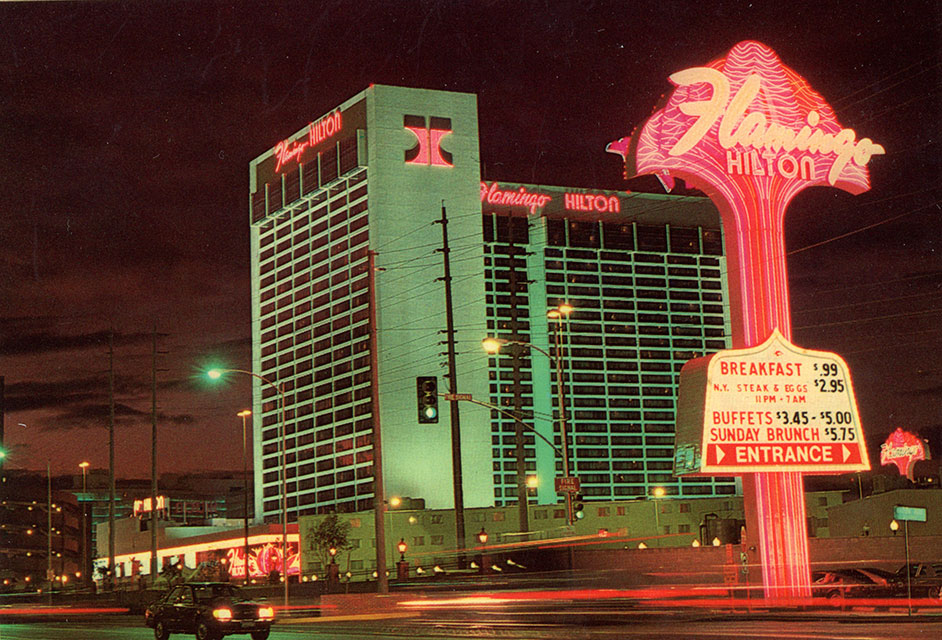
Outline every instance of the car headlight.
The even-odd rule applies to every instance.
[[[231,609],[225,608],[219,608],[213,610],[213,617],[218,620],[222,622],[226,622],[232,620],[232,613]]]
[[[274,611],[272,607],[268,606],[258,608],[258,615],[260,619],[267,619],[269,620],[274,618]]]

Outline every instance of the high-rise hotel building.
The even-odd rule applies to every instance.
[[[459,402],[464,506],[502,505],[516,500],[517,423],[506,414],[519,406],[528,428],[524,434],[527,475],[536,476],[530,499],[543,504],[557,502],[553,479],[562,472],[559,432],[557,366],[563,370],[572,469],[586,498],[609,499],[648,495],[655,486],[670,494],[691,496],[733,493],[731,478],[675,478],[671,475],[677,374],[685,360],[728,346],[729,322],[719,216],[708,199],[495,182],[480,176],[476,96],[468,94],[373,85],[268,150],[250,164],[250,209],[252,241],[253,371],[271,382],[254,381],[256,511],[272,521],[281,513],[283,442],[289,519],[314,512],[368,510],[373,502],[373,439],[377,418],[382,435],[383,473],[386,495],[420,498],[431,508],[453,507],[450,402],[441,401],[438,423],[419,424],[415,378],[435,375],[441,393],[452,389],[446,377],[446,314],[441,219],[446,215],[456,340],[456,391],[503,410]],[[487,354],[480,342],[490,336],[532,344],[514,356]],[[575,309],[563,319],[548,319],[547,312],[565,302]]]

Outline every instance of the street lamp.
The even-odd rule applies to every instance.
[[[481,545],[486,545],[489,536],[483,526],[480,532],[476,535]]]
[[[247,458],[247,441],[246,418],[252,415],[251,410],[246,409],[237,413],[237,416],[242,418],[242,454],[243,476],[243,500],[244,542],[243,548],[244,558],[244,584],[249,585],[249,525],[248,502]]]
[[[407,549],[407,545],[404,540],[404,538],[401,538],[397,545],[397,548],[401,555],[400,558],[400,562],[404,562],[404,554]]]
[[[223,368],[214,368],[205,373],[211,380],[217,380],[227,373],[238,373],[251,376],[271,387],[278,393],[280,401],[281,475],[282,511],[282,566],[284,578],[284,605],[287,609],[289,605],[288,554],[287,533],[287,474],[286,451],[285,394],[282,386],[273,382],[262,375],[247,370]],[[248,558],[246,558],[246,571],[248,571]]]
[[[88,546],[86,517],[87,487],[87,470],[90,465],[86,460],[77,465],[82,469],[82,500],[80,505],[82,509],[82,573],[85,577],[89,575],[88,561],[89,551]]]
[[[652,503],[654,507],[655,517],[655,535],[656,539],[660,536],[659,513],[659,506],[657,503],[657,499],[662,498],[666,493],[665,487],[654,487],[652,490],[652,495],[654,499]]]
[[[556,368],[557,378],[557,400],[559,412],[560,433],[562,444],[562,450],[563,474],[566,478],[570,477],[570,468],[568,438],[564,388],[562,373],[562,351],[560,326],[563,318],[568,316],[574,309],[571,305],[563,303],[546,313],[548,318],[557,320],[557,325],[555,333],[555,357],[547,351],[528,342],[490,337],[482,341],[482,346],[488,353],[497,354],[503,345],[517,345],[531,348],[545,355]],[[565,491],[566,501],[567,524],[574,524],[572,491]]]

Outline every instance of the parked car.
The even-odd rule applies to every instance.
[[[926,597],[942,601],[942,563],[915,563],[909,565],[909,572],[912,588],[913,597]],[[907,579],[907,567],[903,566],[895,574],[905,587]]]
[[[906,590],[905,582],[901,583],[898,576],[891,572],[875,568],[849,568],[820,571],[815,572],[812,577],[812,595],[830,598],[884,598],[906,596]]]
[[[175,586],[145,610],[145,625],[153,628],[156,640],[166,640],[171,633],[193,633],[198,640],[217,640],[225,636],[235,634],[250,634],[253,640],[267,640],[274,617],[274,612],[271,606],[249,600],[240,588],[228,583],[194,582]]]

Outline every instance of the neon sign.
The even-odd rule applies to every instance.
[[[576,193],[568,192],[564,194],[564,205],[567,210],[580,211],[593,211],[603,213],[616,213],[620,212],[620,199],[616,196],[612,195],[585,193]]]
[[[912,480],[913,478],[914,465],[916,461],[930,459],[930,455],[924,441],[916,435],[898,428],[881,445],[880,461],[882,466],[892,464],[896,465],[901,474]]]
[[[152,501],[150,497],[143,499],[135,499],[133,503],[133,515],[137,516],[143,513],[148,513],[152,511]],[[166,496],[157,496],[157,510],[164,510],[166,507]]]
[[[275,148],[276,165],[275,170],[280,172],[288,162],[299,162],[302,155],[305,151],[317,145],[340,132],[342,128],[341,112],[338,110],[309,125],[307,137],[299,140],[285,140],[277,144]]]
[[[686,69],[669,76],[676,87],[663,104],[629,139],[609,145],[612,151],[625,154],[627,177],[648,173],[682,178],[708,195],[722,215],[726,251],[733,348],[743,349],[764,343],[777,329],[787,341],[791,332],[784,232],[784,214],[791,200],[806,187],[831,185],[856,195],[869,189],[868,163],[872,156],[884,153],[883,147],[865,138],[858,141],[854,131],[840,126],[831,107],[800,75],[783,64],[773,50],[758,42],[746,41],[735,45],[726,55],[700,67]],[[760,468],[743,474],[747,526],[758,542],[757,549],[766,597],[810,596],[810,569],[801,471],[768,471]],[[675,464],[700,464],[697,450],[689,444],[675,451]],[[693,368],[689,374],[700,378],[689,382],[706,385],[706,372]],[[870,466],[861,455],[862,469]],[[814,453],[823,459],[823,450]]]
[[[425,116],[404,115],[404,128],[415,136],[416,144],[405,152],[405,163],[416,165],[453,167],[453,155],[441,147],[442,138],[452,133],[450,118],[431,117],[431,123],[427,126]]]
[[[757,73],[751,73],[730,101],[730,80],[721,72],[709,67],[696,67],[670,75],[670,80],[680,87],[705,83],[713,92],[709,99],[684,101],[676,105],[680,112],[696,119],[668,152],[671,156],[683,155],[698,145],[719,120],[716,142],[726,151],[727,173],[760,176],[777,174],[787,178],[813,179],[815,163],[809,155],[797,160],[786,152],[796,151],[835,157],[827,173],[827,182],[833,186],[850,161],[861,167],[865,166],[873,155],[885,153],[883,147],[866,138],[856,141],[853,129],[842,128],[835,132],[836,122],[831,113],[829,120],[823,122],[817,109],[808,109],[803,127],[796,131],[792,128],[796,123],[793,117],[783,122],[769,122],[769,118],[777,114],[774,110],[775,102],[769,105],[769,117],[760,109],[746,113],[763,88],[763,78]],[[773,100],[784,83],[766,80],[770,86],[763,95],[764,100]],[[738,145],[743,151],[733,150]]]
[[[496,182],[488,184],[481,181],[480,186],[480,200],[489,204],[527,208],[531,214],[536,213],[537,209],[541,209],[553,200],[552,196],[531,192],[521,185],[516,191],[508,190],[501,190]]]

